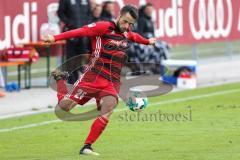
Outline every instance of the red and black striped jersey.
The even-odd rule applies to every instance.
[[[149,44],[149,40],[144,38],[138,34],[130,31],[124,33],[120,32],[118,28],[114,22],[100,21],[101,22],[94,23],[84,26],[81,28],[62,33],[54,36],[55,40],[60,40],[72,38],[83,37],[87,36],[91,38],[92,52],[91,57],[90,55],[90,60],[86,68],[85,72],[91,71],[99,74],[109,80],[116,82],[120,82],[120,77],[121,71],[124,61],[126,57],[125,53],[129,46],[130,41],[143,44]]]

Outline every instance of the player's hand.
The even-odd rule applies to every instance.
[[[45,43],[50,44],[54,43],[55,41],[55,39],[53,35],[48,35],[50,34],[42,36],[42,39]]]
[[[156,41],[157,43],[157,38],[150,38],[149,41],[149,45],[155,45]]]

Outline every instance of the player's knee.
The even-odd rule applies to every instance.
[[[103,98],[103,101],[101,105],[101,109],[100,113],[101,111],[101,116],[105,117],[105,118],[109,119],[113,112],[115,107],[116,107],[118,102],[115,97],[112,97],[111,96]]]
[[[68,99],[63,99],[58,103],[58,107],[64,111],[69,112],[76,104],[77,103],[73,101]]]
[[[59,104],[58,107],[64,111],[69,112],[70,111],[68,106]]]
[[[101,110],[102,114],[107,114],[109,118],[110,116],[113,112],[117,104],[117,102],[108,102],[102,105],[104,106],[101,106]]]
[[[114,110],[108,110],[110,111],[103,112],[102,111],[101,116],[107,119],[108,120],[109,120],[111,115],[112,115],[113,111]]]
[[[109,101],[104,104],[107,106],[108,106],[108,108],[114,109],[117,105],[117,101]]]
[[[117,106],[118,102],[115,97],[110,97],[103,99],[103,101],[102,105],[107,106],[109,108],[115,108]]]

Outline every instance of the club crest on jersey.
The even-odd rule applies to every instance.
[[[96,26],[96,23],[92,23],[87,26],[91,28]]]
[[[110,40],[106,45],[105,43],[104,48],[107,50],[126,50],[129,46],[127,41],[125,40],[119,41],[115,40]]]

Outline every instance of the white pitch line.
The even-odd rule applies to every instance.
[[[202,95],[194,96],[183,98],[178,98],[173,100],[169,100],[160,102],[156,102],[156,103],[149,104],[149,106],[152,106],[159,105],[173,103],[177,103],[186,101],[199,99],[204,98],[206,98],[216,96],[228,94],[233,93],[240,92],[240,89],[231,89],[233,90],[228,90],[224,91],[211,93]]]
[[[240,89],[231,89],[233,90],[229,90],[217,92],[201,95],[188,97],[184,98],[179,98],[171,100],[164,101],[160,102],[153,103],[148,106],[162,105],[165,104],[177,103],[186,101],[199,99],[203,98],[207,98],[215,96],[223,95],[233,93],[240,92]],[[40,126],[55,123],[62,122],[62,121],[58,119],[56,120],[46,121],[38,123],[30,124],[16,127],[3,129],[0,129],[0,133],[8,132],[21,129],[25,129]],[[124,108],[126,109],[116,109],[115,112],[119,112],[128,109]]]
[[[60,122],[62,121],[58,119],[56,120],[46,121],[38,123],[30,124],[16,127],[4,129],[0,129],[0,133],[13,131],[16,130],[30,128],[39,126],[55,123]]]

